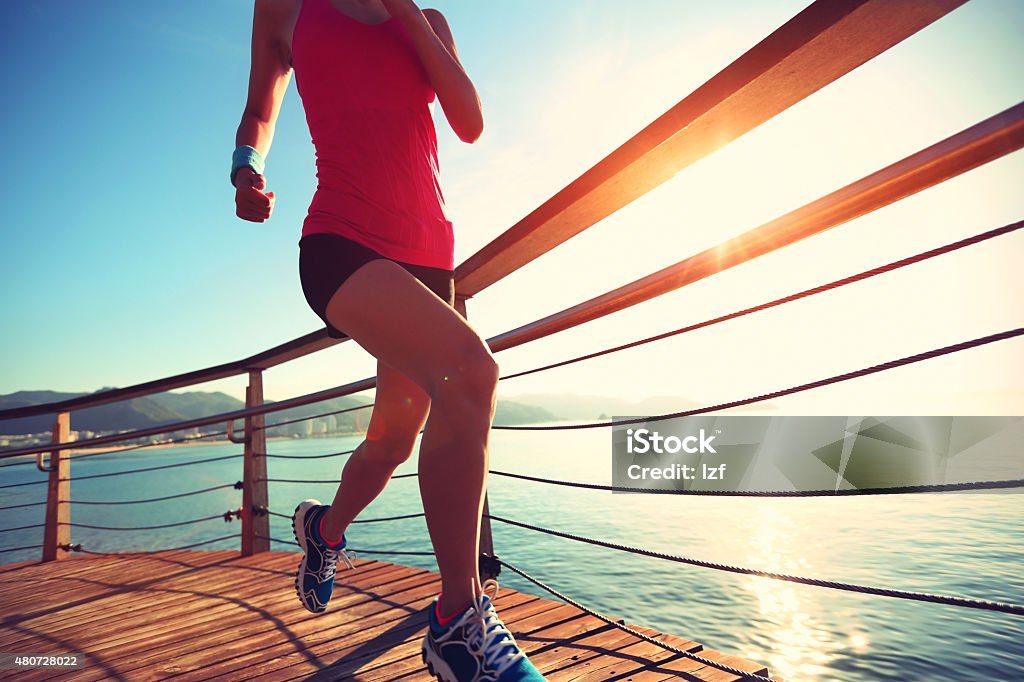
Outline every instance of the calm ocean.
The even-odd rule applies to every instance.
[[[726,573],[608,550],[494,523],[495,549],[504,560],[599,611],[701,642],[709,647],[764,663],[789,680],[1024,680],[1024,619],[1010,615],[849,593]],[[619,495],[491,477],[490,513],[591,537],[715,562],[869,585],[1024,603],[1024,496],[1017,494],[960,494],[821,499],[754,499]],[[597,483],[610,481],[611,435],[605,430],[538,433],[495,431],[492,436],[492,469]],[[72,481],[72,500],[123,500],[154,497],[232,482],[241,478],[241,458],[169,470]],[[172,501],[124,506],[74,505],[72,522],[117,526],[145,526],[217,514],[240,506],[240,491],[226,489]],[[240,523],[218,520],[145,533],[73,529],[72,540],[94,551],[139,550],[176,546],[238,532]],[[100,456],[73,462],[74,477],[239,453],[241,446],[218,444]],[[351,526],[350,546],[384,550],[430,550],[423,518]],[[344,457],[322,459],[269,459],[270,478],[338,479]],[[399,479],[362,515],[367,518],[422,512],[416,479]],[[328,484],[271,483],[270,509],[287,515],[307,496],[330,502],[335,488]],[[270,454],[318,454],[351,450],[359,441],[355,437],[269,442]],[[44,499],[46,485],[0,489],[0,507]],[[1,512],[2,529],[43,522],[42,506]],[[0,485],[43,478],[31,465],[0,468]],[[40,543],[41,529],[1,533],[0,548]],[[540,590],[506,571],[501,584],[537,595]],[[289,521],[272,517],[272,536],[291,540]],[[0,554],[2,563],[38,558],[38,551]],[[432,558],[395,556],[395,562],[433,568]],[[209,545],[209,549],[237,547],[237,539]],[[411,461],[399,473],[416,470]],[[292,590],[290,577],[279,589]]]

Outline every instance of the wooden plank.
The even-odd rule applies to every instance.
[[[297,602],[294,591],[267,592],[262,573],[256,580],[247,575],[239,575],[236,584],[227,587],[224,583],[211,581],[208,574],[189,576],[185,579],[163,582],[147,589],[144,595],[146,608],[142,610],[132,611],[139,603],[139,596],[132,591],[109,598],[95,601],[84,608],[64,611],[61,619],[30,619],[25,621],[27,625],[57,634],[72,633],[84,627],[107,634],[100,641],[91,643],[95,647],[114,637],[123,646],[133,639],[145,639],[153,628],[168,632],[168,626],[160,621],[166,616],[165,611],[177,609],[183,602],[182,598],[198,587],[214,594],[225,595],[219,599],[211,597],[204,601],[214,601],[201,609],[194,609],[188,618],[173,620],[175,628],[188,627],[194,623],[237,611],[239,600],[264,596],[268,602],[274,600]],[[351,580],[370,574],[369,580],[379,582],[383,579],[377,575],[384,571],[391,571],[391,565],[374,562],[351,571]],[[292,581],[293,571],[279,573],[283,580]],[[114,630],[106,630],[107,626],[114,626]],[[258,599],[261,606],[264,600]]]
[[[181,562],[173,559],[147,560],[143,566],[129,569],[124,564],[104,563],[93,566],[87,562],[80,563],[81,568],[69,575],[52,577],[38,572],[21,574],[17,580],[5,578],[2,585],[4,594],[4,609],[16,611],[10,616],[22,620],[87,603],[92,598],[115,591],[124,592],[171,578],[178,578],[196,573],[207,567],[227,566],[232,557],[224,555],[214,555],[198,561]],[[76,586],[75,590],[63,595],[56,591],[40,591],[35,595],[31,587],[50,582],[66,582]]]
[[[329,612],[313,615],[301,608],[294,594],[291,569],[300,556],[294,553],[269,552],[243,557],[234,552],[176,552],[165,556],[71,558],[87,576],[92,569],[104,582],[106,591],[74,586],[66,590],[68,609],[48,606],[4,621],[5,651],[74,651],[90,657],[86,669],[71,671],[37,671],[14,677],[19,680],[39,679],[90,682],[115,678],[143,682],[174,675],[186,680],[300,680],[315,676],[371,682],[429,680],[420,660],[420,648],[426,621],[426,610],[440,587],[437,575],[426,570],[362,560],[355,571],[341,572]],[[522,648],[551,680],[605,680],[643,675],[642,680],[670,679],[693,670],[691,679],[711,680],[732,679],[715,669],[678,659],[657,646],[641,642],[570,606],[503,588],[494,603]],[[717,652],[706,652],[707,657],[745,670],[762,671],[764,667]],[[25,566],[15,574],[27,579],[46,576],[47,563]],[[19,596],[20,581],[0,581],[0,601]],[[644,632],[699,651],[701,645],[641,628]],[[117,570],[127,582],[117,585]]]
[[[392,594],[406,587],[381,588],[372,593],[373,586],[355,587],[350,591],[339,591],[332,601],[333,610],[323,614],[311,614],[301,607],[293,594],[266,608],[254,608],[250,614],[241,613],[242,621],[226,629],[222,628],[199,630],[185,634],[203,638],[202,648],[198,648],[188,641],[169,641],[132,653],[127,665],[128,669],[147,668],[141,673],[144,680],[150,670],[158,672],[169,662],[183,661],[193,665],[197,663],[207,665],[211,662],[231,658],[242,652],[256,650],[267,644],[279,644],[283,642],[295,646],[303,646],[306,639],[323,630],[332,623],[347,622],[355,618],[364,619],[382,611],[389,611],[400,616],[402,597],[396,598]],[[436,581],[421,588],[426,596],[437,590]],[[282,592],[292,590],[289,584]],[[244,633],[244,637],[237,637],[238,632]],[[196,650],[203,651],[197,657]]]
[[[553,680],[582,680],[617,679],[621,677],[632,679],[643,671],[672,660],[678,660],[676,670],[695,676],[694,679],[700,679],[697,673],[706,666],[649,643],[616,628],[613,641],[598,649],[593,656],[581,657],[580,661],[543,672]],[[650,628],[631,626],[635,631],[667,642],[683,650],[703,655],[702,646],[689,640],[663,634]]]
[[[201,566],[185,564],[180,566],[173,560],[156,560],[147,562],[146,573],[127,572],[123,565],[108,562],[91,566],[89,562],[78,562],[72,558],[48,566],[74,562],[81,567],[70,575],[52,576],[38,572],[19,574],[18,579],[5,578],[2,586],[4,597],[0,607],[1,622],[15,621],[19,622],[48,614],[55,614],[85,604],[112,589],[123,591],[149,584],[162,578],[190,573],[199,570]],[[67,583],[75,587],[68,592],[39,590],[38,585],[52,583],[57,584]],[[216,565],[223,564],[227,558],[212,556],[202,561],[208,564]],[[178,566],[171,569],[167,566]]]
[[[593,659],[600,657],[609,651],[615,651],[638,641],[636,637],[588,615],[583,617],[589,622],[591,628],[588,633],[582,636],[573,636],[571,632],[554,632],[549,636],[557,641],[553,645],[531,655],[534,664],[546,674],[588,662],[593,666]],[[692,652],[697,652],[702,649],[701,645],[687,640],[682,640],[677,643],[679,647]],[[560,641],[556,640],[559,636],[565,637]]]
[[[394,669],[413,653],[417,656],[427,619],[426,611],[436,592],[418,602],[416,612],[401,622],[401,641],[389,642],[386,638],[374,637],[371,642],[361,645],[356,656],[350,649],[345,652],[344,664],[331,666],[331,673],[343,677],[358,672],[360,679],[369,680],[379,677],[392,675]],[[325,657],[337,660],[339,643],[344,641],[347,647],[349,635],[344,638],[339,637],[327,638],[306,650],[303,659],[294,655],[287,657],[287,667],[281,665],[282,661],[275,661],[272,667],[262,666],[261,671],[265,676],[255,676],[248,679],[291,679],[305,676],[311,671],[323,667]],[[512,614],[530,614],[547,607],[542,601],[530,596],[513,593],[502,600],[502,608]],[[379,667],[382,658],[390,663],[384,668]],[[358,623],[355,634],[361,634],[362,623]],[[308,660],[311,655],[315,660]]]
[[[240,671],[249,679],[267,676],[274,678],[287,677],[295,664],[309,664],[315,669],[324,668],[329,664],[321,659],[337,657],[341,652],[350,671],[371,665],[380,655],[386,655],[401,642],[417,638],[422,632],[424,610],[436,595],[436,591],[421,591],[417,598],[408,602],[409,610],[396,619],[392,613],[387,621],[376,617],[373,621],[350,621],[317,633],[312,637],[303,639],[303,647],[289,650],[277,645],[261,651],[260,661],[249,656],[226,662],[215,671],[218,679],[230,679]],[[208,669],[190,680],[211,679]],[[514,599],[529,599],[517,594]],[[338,671],[339,676],[345,671]]]
[[[183,619],[162,633],[121,643],[116,646],[116,661],[123,662],[122,669],[129,672],[165,661],[178,655],[223,656],[237,646],[255,647],[264,635],[279,643],[283,630],[292,639],[299,637],[307,630],[317,627],[327,614],[318,615],[307,612],[297,601],[290,576],[275,589],[268,592],[263,584],[263,594],[257,597],[240,598],[230,589],[216,596],[236,605],[234,614],[196,626]],[[377,571],[353,580],[353,589],[350,595],[340,595],[332,602],[335,607],[361,613],[367,612],[360,606],[373,600],[363,592],[378,582],[390,583],[408,568],[387,566],[384,571]],[[430,579],[433,575],[421,570],[419,574]],[[197,604],[189,602],[188,607],[195,610]],[[386,588],[377,587],[385,594]]]
[[[408,673],[421,671],[423,667],[421,656],[422,637],[425,633],[426,623],[426,615],[424,615],[417,638],[394,649],[392,653],[402,657],[384,667],[380,667],[360,673],[359,679],[364,682],[383,682]],[[501,615],[502,620],[513,633],[519,629],[522,623],[534,622],[549,616],[561,605],[547,600],[537,598],[521,605],[511,607],[495,603],[495,607]],[[285,679],[297,679],[296,675]]]

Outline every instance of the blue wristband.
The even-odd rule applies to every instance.
[[[265,163],[264,159],[258,150],[250,146],[244,145],[236,148],[232,156],[232,165],[230,177],[231,184],[235,186],[235,177],[238,170],[243,167],[248,167],[258,174],[263,174]]]

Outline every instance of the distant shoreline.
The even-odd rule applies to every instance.
[[[225,438],[215,439],[194,438],[183,442],[146,444],[143,448],[137,445],[121,445],[99,446],[79,448],[70,448],[63,451],[73,457],[80,454],[88,454],[102,452],[108,452],[112,453],[132,449],[142,450],[192,447],[202,445],[221,445],[233,443]],[[295,438],[288,436],[275,436],[266,438],[267,442],[278,441],[303,441],[323,438],[361,436],[363,432],[341,432],[300,438]],[[35,453],[0,459],[12,459],[35,458]]]

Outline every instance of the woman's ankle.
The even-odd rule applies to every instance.
[[[335,546],[341,544],[344,539],[344,528],[339,529],[331,527],[327,522],[327,514],[325,513],[320,519],[318,527],[318,532],[320,536],[328,545]]]

